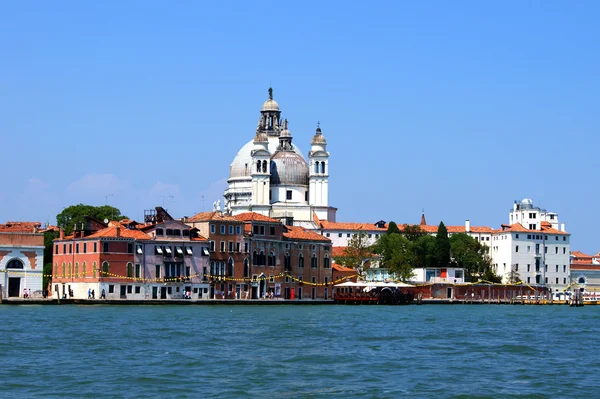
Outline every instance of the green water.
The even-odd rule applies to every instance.
[[[600,324],[600,307],[468,305],[374,306],[63,306],[0,306],[1,397],[89,398],[200,397],[255,397],[259,398],[348,397],[370,398],[525,397],[533,398],[600,397],[596,348],[597,331]]]

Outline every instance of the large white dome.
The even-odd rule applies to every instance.
[[[239,179],[248,180],[251,178],[252,166],[252,160],[251,153],[254,147],[254,142],[252,139],[241,148],[230,165],[230,171],[229,180]],[[279,144],[279,138],[275,136],[268,136],[268,149],[271,154],[274,155]],[[305,160],[304,156],[297,146],[294,146],[294,152],[300,155]]]

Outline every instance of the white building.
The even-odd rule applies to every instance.
[[[307,162],[299,148],[294,144],[287,120],[282,120],[279,106],[273,98],[272,89],[269,89],[269,98],[263,105],[254,139],[245,144],[235,157],[230,167],[229,185],[224,194],[225,200],[225,211],[234,215],[250,211],[281,220],[286,223],[315,229],[314,215],[323,220],[334,221],[337,209],[328,205],[329,154],[327,150],[327,142],[319,126],[312,140]]]
[[[508,282],[512,273],[517,275],[521,281],[529,284],[546,285],[554,289],[564,289],[570,282],[570,234],[565,231],[565,227],[562,223],[559,230],[558,214],[533,206],[532,200],[527,198],[518,203],[515,201],[513,208],[509,213],[511,224],[502,225],[502,229],[494,232],[492,242],[492,263],[496,273],[503,277],[504,281]]]
[[[41,296],[43,271],[44,234],[39,232],[41,222],[8,222],[0,225],[0,287],[2,297],[23,297],[24,293]]]

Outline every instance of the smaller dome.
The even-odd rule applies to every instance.
[[[262,132],[257,132],[255,136],[254,141],[255,143],[260,142],[268,142],[268,137],[266,133]]]
[[[521,204],[526,205],[533,205],[533,201],[532,200],[528,198],[524,198],[521,202]]]
[[[315,135],[313,137],[311,144],[315,145],[316,144],[327,144],[325,137],[322,135],[320,127],[317,127]]]
[[[291,133],[287,128],[283,130],[280,133],[280,137],[292,137],[291,134]]]
[[[278,104],[275,100],[271,99],[268,99],[263,105],[261,112],[264,111],[280,111],[279,105]]]

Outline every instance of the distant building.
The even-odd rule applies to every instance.
[[[197,230],[175,220],[162,207],[157,207],[155,211],[147,211],[145,215],[145,223],[141,224],[131,220],[113,221],[106,223],[90,218],[81,226],[76,226],[72,236],[65,237],[62,233],[58,239],[54,240],[53,273],[53,291],[62,297],[87,298],[89,291],[94,290],[96,300],[104,293],[107,299],[172,299],[183,298],[186,293],[191,293],[192,298],[209,298],[209,282],[204,276],[207,271],[209,256],[209,242],[198,234]]]
[[[44,235],[40,232],[41,222],[9,222],[0,225],[0,277],[1,293],[3,297],[23,297],[26,291],[28,296],[30,291],[32,295],[41,296],[43,272]]]
[[[572,283],[588,292],[597,292],[600,288],[600,253],[593,255],[587,255],[579,251],[575,251],[571,253],[570,277]]]

